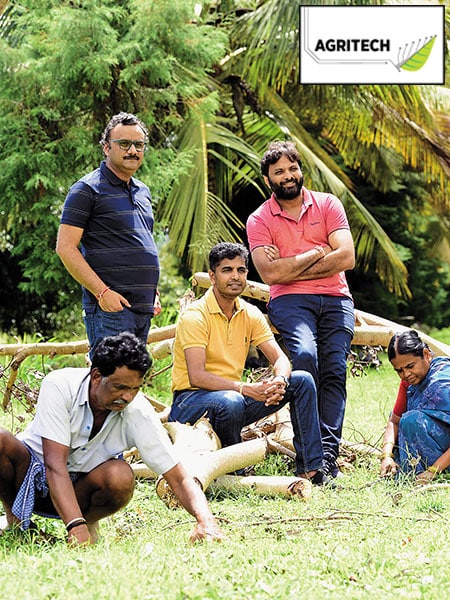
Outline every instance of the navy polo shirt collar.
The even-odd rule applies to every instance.
[[[111,185],[118,186],[122,186],[128,189],[128,184],[123,180],[116,176],[107,166],[104,159],[100,164],[100,171],[102,175],[106,178]],[[130,187],[136,187],[136,184],[132,176],[130,179]]]

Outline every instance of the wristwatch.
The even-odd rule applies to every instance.
[[[285,384],[286,388],[289,386],[290,382],[288,377],[284,375],[279,376],[282,378]]]

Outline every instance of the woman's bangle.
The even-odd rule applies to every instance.
[[[97,300],[101,300],[106,293],[110,290],[110,287],[108,285],[106,288],[101,291],[101,292],[96,295],[96,298]]]
[[[73,519],[66,524],[66,531],[69,532],[74,528],[80,525],[87,525],[87,522],[85,518],[82,517]]]
[[[434,474],[439,474],[441,472],[439,468],[434,466],[428,466],[426,470]]]
[[[381,455],[381,460],[383,460],[387,458],[392,458],[393,456],[393,454],[391,453],[383,452]]]

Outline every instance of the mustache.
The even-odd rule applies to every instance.
[[[129,154],[131,155],[126,155],[124,158],[124,160],[130,159],[135,160],[139,160],[139,156],[135,154],[136,155],[133,155]]]

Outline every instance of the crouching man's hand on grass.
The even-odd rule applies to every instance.
[[[178,499],[184,507],[197,521],[196,525],[192,531],[189,538],[191,543],[204,540],[213,541],[221,541],[224,537],[211,511],[205,496],[200,486],[194,478],[190,475],[182,464],[179,463],[163,475],[167,482]]]
[[[214,541],[221,542],[224,538],[224,534],[223,534],[214,518],[213,518],[205,522],[198,522],[195,527],[192,531],[190,535],[190,542],[194,543],[202,541]]]

